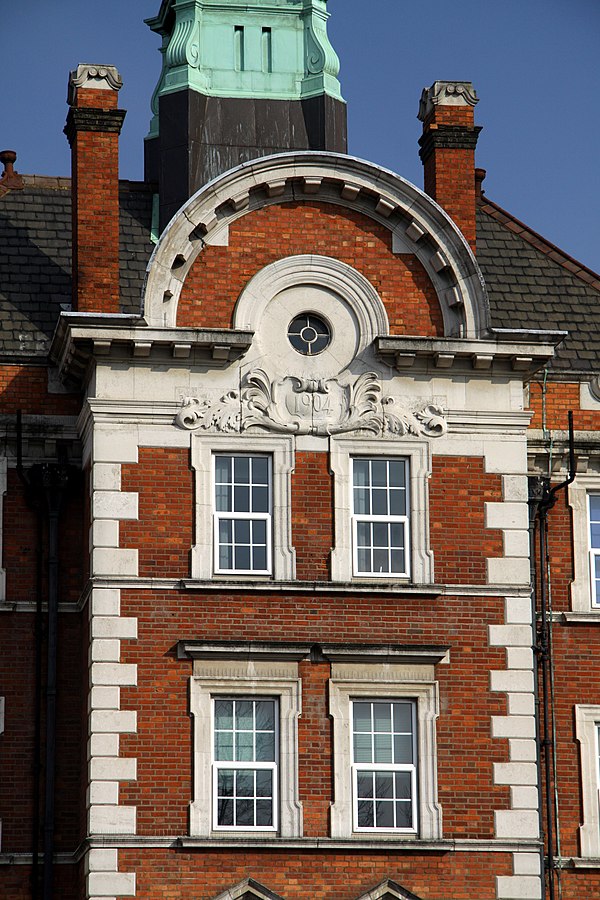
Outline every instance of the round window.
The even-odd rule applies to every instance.
[[[293,318],[288,328],[288,338],[294,349],[300,353],[307,356],[317,355],[327,348],[331,341],[331,331],[327,323],[319,317],[311,313],[304,313]]]

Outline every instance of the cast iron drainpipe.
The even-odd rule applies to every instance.
[[[72,469],[61,456],[59,446],[59,463],[36,464],[24,472],[21,457],[21,416],[20,411],[17,418],[18,434],[18,467],[20,476],[28,487],[32,504],[39,511],[40,521],[45,510],[48,524],[48,610],[47,643],[46,700],[45,806],[44,811],[44,841],[43,900],[53,900],[53,871],[55,816],[56,746],[56,708],[58,640],[58,549],[59,517]],[[37,882],[32,896],[37,897]]]
[[[545,571],[547,560],[547,538],[546,534],[548,513],[557,500],[558,492],[565,489],[576,479],[576,464],[574,447],[573,412],[569,410],[568,415],[569,439],[569,474],[567,479],[550,489],[545,481],[543,495],[538,507],[538,515],[540,542],[540,600],[541,608],[539,654],[542,673],[542,693],[544,716],[542,746],[543,750],[545,774],[545,796],[548,846],[547,860],[548,883],[550,900],[554,900],[555,895],[554,888],[553,813],[554,804],[552,792],[551,775],[552,770],[551,759],[552,740],[550,736],[549,721],[550,688],[549,684],[551,667],[549,631],[551,625],[547,616],[547,595]]]

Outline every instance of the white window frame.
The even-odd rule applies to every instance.
[[[382,578],[389,580],[399,578],[409,578],[411,569],[410,562],[410,470],[409,461],[405,457],[391,456],[365,456],[361,454],[351,456],[351,510],[353,561],[353,573],[354,577]],[[404,483],[406,510],[406,514],[402,516],[390,515],[360,514],[355,511],[355,494],[354,475],[355,463],[360,460],[370,462],[377,460],[402,462],[404,469]],[[370,523],[399,524],[403,525],[405,565],[404,571],[399,573],[368,571],[359,570],[358,561],[358,524],[365,522]]]
[[[583,813],[583,823],[579,829],[580,854],[582,858],[600,859],[600,779],[598,733],[600,726],[600,705],[575,705],[576,738],[580,746],[581,780],[581,790]]]
[[[211,735],[212,757],[212,801],[213,819],[212,826],[214,831],[240,832],[238,831],[276,832],[278,828],[279,790],[278,791],[280,739],[279,730],[279,697],[258,697],[253,694],[227,696],[219,694],[214,694],[211,699]],[[252,761],[244,762],[232,760],[217,760],[214,754],[215,742],[215,703],[217,699],[246,700],[250,701],[263,700],[272,700],[275,705],[275,726],[274,730],[275,758],[273,762],[262,762]],[[218,773],[224,769],[233,769],[271,770],[272,776],[272,794],[271,799],[273,824],[269,826],[256,826],[218,825]]]
[[[272,533],[273,483],[273,461],[270,455],[251,453],[228,452],[222,451],[215,451],[212,455],[213,517],[213,564],[215,574],[234,575],[272,575]],[[268,492],[268,511],[263,513],[228,511],[217,511],[216,496],[216,457],[226,457],[232,460],[236,458],[246,458],[251,459],[262,458],[266,459],[268,468],[267,482]],[[260,520],[265,522],[266,537],[266,569],[250,569],[221,568],[219,564],[220,548],[219,527],[222,520],[236,521],[245,520],[251,522]],[[236,485],[232,479],[232,488]],[[232,501],[234,492],[232,489]],[[235,549],[235,540],[233,545]]]
[[[595,562],[597,557],[600,557],[600,547],[592,547],[591,534],[592,521],[591,512],[591,505],[590,501],[592,496],[600,499],[600,492],[587,492],[587,515],[588,545],[589,571],[591,599],[592,608],[600,610],[600,598],[597,594],[596,585]]]
[[[571,584],[571,611],[579,615],[587,615],[591,618],[600,617],[600,599],[596,602],[594,580],[592,576],[592,559],[590,541],[589,494],[600,494],[600,473],[577,474],[575,481],[568,487],[568,501],[572,511],[574,578]]]
[[[190,806],[190,836],[221,839],[247,837],[297,838],[302,836],[302,806],[299,800],[298,753],[298,721],[301,711],[301,683],[298,673],[298,662],[280,660],[194,659],[193,675],[190,680],[190,709],[193,719],[194,749],[194,797]],[[215,804],[213,753],[213,701],[215,697],[247,699],[276,699],[278,703],[278,784],[277,829],[270,826],[246,828],[228,827],[215,828]]]
[[[418,794],[417,780],[418,768],[418,752],[416,744],[417,727],[416,718],[416,704],[415,700],[396,697],[392,699],[379,696],[371,698],[364,697],[351,699],[351,716],[353,721],[353,707],[356,702],[382,702],[392,704],[396,702],[406,703],[411,709],[411,729],[413,760],[413,764],[381,763],[365,763],[357,762],[354,756],[354,745],[351,746],[352,768],[353,828],[354,832],[372,833],[417,834],[418,812],[417,802]],[[360,826],[358,820],[358,770],[374,773],[380,771],[403,772],[409,772],[411,776],[411,808],[413,827]],[[355,735],[351,724],[351,738]]]
[[[369,663],[333,663],[329,691],[330,713],[333,719],[334,765],[334,801],[331,807],[331,837],[340,839],[373,840],[408,839],[436,840],[442,838],[442,811],[437,799],[437,776],[436,721],[439,714],[438,685],[434,678],[433,664]],[[358,830],[355,826],[352,768],[353,764],[352,743],[352,700],[408,700],[414,702],[416,711],[417,755],[416,828],[409,831],[378,828]]]
[[[191,456],[192,466],[195,472],[195,542],[191,554],[191,568],[192,578],[201,580],[242,578],[271,579],[279,581],[292,581],[295,577],[295,555],[292,545],[291,506],[291,475],[294,468],[294,439],[289,436],[276,436],[256,434],[231,435],[213,434],[192,434]],[[213,456],[220,455],[260,455],[269,456],[271,460],[271,573],[250,572],[245,573],[234,570],[215,571],[214,488],[214,463]]]
[[[331,557],[331,579],[338,582],[383,580],[415,584],[432,584],[434,579],[433,553],[430,547],[429,532],[429,503],[428,484],[431,473],[431,453],[429,443],[417,440],[342,438],[333,435],[330,440],[330,465],[334,475],[335,545]],[[407,469],[408,541],[406,552],[410,568],[405,576],[391,573],[365,573],[355,574],[355,542],[353,538],[353,467],[352,460],[356,458],[396,458],[405,460]]]

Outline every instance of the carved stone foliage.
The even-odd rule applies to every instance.
[[[381,383],[374,373],[364,373],[351,383],[343,384],[337,378],[303,379],[293,376],[273,381],[261,368],[244,375],[239,389],[228,391],[217,402],[202,398],[185,398],[176,419],[176,425],[189,430],[240,433],[254,427],[273,432],[304,435],[331,435],[362,431],[377,435],[439,437],[447,432],[447,424],[442,409],[433,403],[425,403],[409,408],[392,397],[383,395]]]

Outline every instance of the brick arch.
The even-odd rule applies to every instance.
[[[353,210],[379,223],[390,233],[393,253],[413,255],[425,270],[438,298],[445,336],[483,337],[488,331],[489,307],[482,276],[471,250],[461,233],[445,212],[420,190],[397,175],[351,157],[330,153],[298,152],[263,158],[233,169],[203,188],[185,204],[163,233],[149,263],[143,301],[145,317],[149,325],[173,327],[178,323],[178,306],[186,280],[196,260],[206,248],[228,246],[230,227],[249,213],[272,206],[313,200]]]

